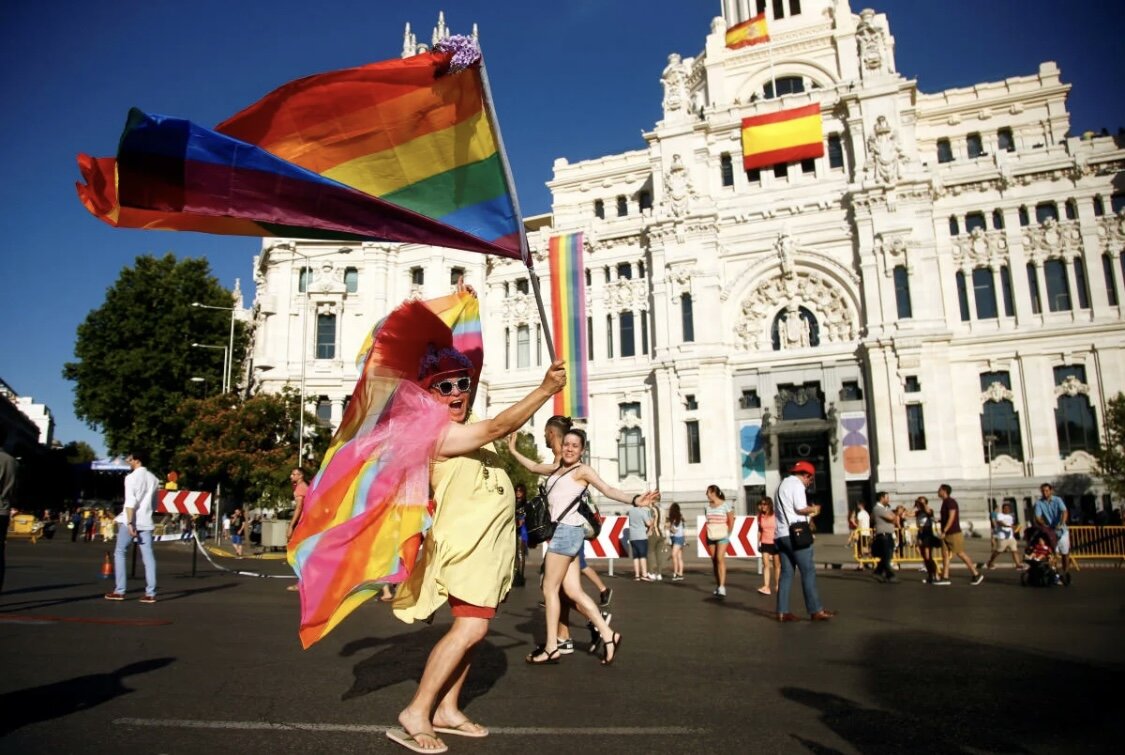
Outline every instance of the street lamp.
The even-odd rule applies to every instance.
[[[227,367],[230,354],[227,346],[202,344],[198,343],[193,343],[190,345],[194,348],[198,348],[222,350],[224,354],[222,381],[222,392],[227,393]]]
[[[228,356],[229,364],[225,366],[224,373],[224,393],[233,388],[233,345],[235,329],[235,315],[239,310],[233,307],[227,307],[204,304],[200,302],[192,302],[191,307],[216,310],[225,310],[231,312],[228,347]]]
[[[206,386],[207,381],[205,377],[193,376],[188,379],[192,382],[197,383],[202,383],[202,394],[205,398],[207,393]]]
[[[300,275],[306,276],[303,296],[301,311],[301,327],[302,333],[299,402],[299,435],[298,466],[302,465],[304,460],[305,428],[305,407],[308,327],[307,312],[310,300],[309,293],[309,285],[311,281],[311,267],[309,263],[311,259],[329,256],[349,254],[352,250],[348,247],[343,247],[321,254],[311,255],[300,252],[294,242],[280,242],[271,245],[263,251],[263,267],[269,263],[269,253],[275,250],[284,250],[302,259],[303,263]]]
[[[986,443],[987,451],[988,475],[988,495],[987,506],[990,517],[993,513],[992,467],[993,453],[993,446],[999,438],[993,434],[986,434],[983,439]]]

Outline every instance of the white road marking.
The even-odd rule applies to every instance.
[[[331,724],[300,722],[217,721],[173,719],[149,719],[124,717],[113,720],[114,724],[142,727],[230,730],[264,730],[361,733],[381,733],[391,729],[400,729],[402,726]],[[696,735],[707,731],[701,728],[674,726],[637,727],[621,726],[593,727],[520,727],[488,726],[490,733],[517,735],[546,735],[641,736],[674,735]]]

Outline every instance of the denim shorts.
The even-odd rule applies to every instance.
[[[646,558],[648,553],[648,540],[630,540],[630,548],[632,558]]]
[[[584,539],[584,527],[561,524],[558,524],[548,547],[549,552],[574,558],[583,549]]]
[[[685,536],[671,536],[671,546],[684,546],[685,542]]]

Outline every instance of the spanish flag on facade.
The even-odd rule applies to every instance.
[[[770,41],[765,13],[763,12],[748,20],[731,27],[726,31],[725,40],[726,48],[735,49]]]
[[[819,103],[806,106],[742,119],[743,166],[747,170],[820,157],[824,154],[822,122]]]

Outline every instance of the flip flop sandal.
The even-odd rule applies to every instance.
[[[622,639],[621,634],[615,632],[612,640],[607,641],[603,640],[602,649],[602,656],[601,665],[606,666],[611,665],[616,660]],[[609,656],[609,649],[612,645],[614,652],[612,656]]]
[[[437,737],[436,733],[430,732],[419,732],[412,735],[401,729],[391,729],[386,732],[386,736],[393,741],[411,751],[417,753],[426,753],[432,755],[437,755],[448,751],[448,747]],[[435,748],[423,748],[418,742],[416,737],[428,737],[439,743],[441,747]]]
[[[535,665],[553,665],[559,663],[560,652],[558,648],[552,651],[548,652],[544,647],[540,646],[535,649],[531,654],[525,657],[526,664]],[[536,660],[537,656],[544,656],[542,659]]]
[[[455,727],[434,726],[434,731],[440,734],[444,734],[460,736],[472,738],[483,738],[489,735],[488,729],[477,723],[467,719]],[[475,729],[465,727],[476,727]]]

